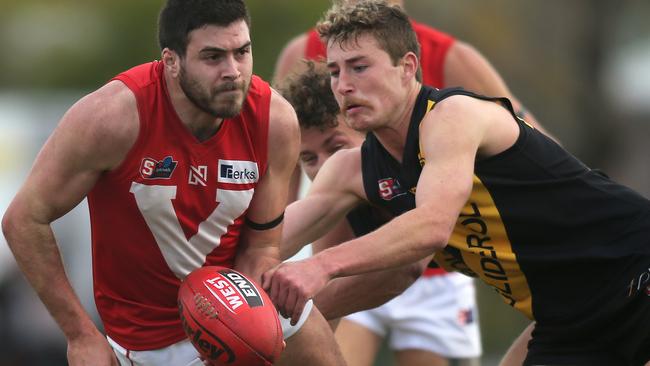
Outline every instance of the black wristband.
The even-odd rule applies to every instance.
[[[283,220],[284,216],[284,212],[282,212],[277,218],[269,222],[265,223],[262,224],[251,221],[247,216],[245,219],[246,226],[247,225],[253,229],[262,231],[263,230],[268,230],[273,228],[279,225]]]

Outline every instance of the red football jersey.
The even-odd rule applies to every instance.
[[[267,165],[268,128],[271,91],[267,83],[254,75],[241,112],[237,117],[225,120],[215,135],[203,142],[198,141],[183,124],[172,106],[165,83],[162,63],[157,61],[135,67],[113,78],[124,83],[135,94],[140,118],[139,136],[122,164],[114,170],[102,176],[88,196],[92,230],[94,289],[96,303],[108,335],[126,349],[141,350],[161,348],[186,338],[178,314],[177,295],[181,280],[194,269],[207,265],[233,266],[241,226],[255,188]]]
[[[446,87],[444,80],[444,63],[447,52],[455,40],[452,36],[426,25],[411,20],[411,24],[415,32],[421,47],[421,54],[420,59],[423,76],[423,84],[438,88],[442,88]],[[315,60],[326,57],[326,49],[315,29],[311,29],[307,34],[307,42],[305,50],[305,58]]]

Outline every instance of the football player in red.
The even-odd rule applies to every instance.
[[[69,365],[128,365],[184,365],[201,362],[181,327],[176,298],[181,280],[194,269],[207,265],[229,266],[259,281],[261,274],[279,262],[279,244],[289,178],[297,161],[299,130],[294,111],[288,103],[263,80],[252,74],[253,59],[248,10],[242,0],[168,0],[161,12],[158,26],[161,60],[140,65],[120,74],[73,105],[43,147],[27,179],[2,219],[3,231],[19,265],[67,338]],[[88,198],[92,229],[94,289],[96,303],[108,337],[103,336],[84,310],[67,279],[50,224],[84,199]],[[343,363],[331,331],[318,311],[312,311],[299,332],[287,341],[287,347],[280,364],[338,365]]]

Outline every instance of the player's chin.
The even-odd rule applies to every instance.
[[[370,124],[364,119],[355,117],[356,118],[346,118],[346,122],[347,126],[354,130],[362,132],[367,132],[371,130],[372,129]]]
[[[236,116],[240,113],[243,103],[243,98],[229,98],[231,99],[217,101],[213,108],[218,116],[222,118],[232,118]]]

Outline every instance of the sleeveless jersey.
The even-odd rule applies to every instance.
[[[215,135],[203,142],[198,141],[183,124],[172,106],[164,79],[163,64],[157,61],[135,67],[115,77],[129,88],[136,97],[140,123],[137,140],[120,166],[102,176],[88,196],[92,232],[94,287],[96,303],[108,336],[127,349],[146,350],[167,346],[185,338],[177,308],[177,293],[181,280],[194,269],[207,265],[233,266],[243,219],[259,180],[264,174],[267,164],[268,129],[271,91],[267,83],[254,75],[241,114],[231,119],[225,119]]]
[[[420,45],[420,57],[423,81],[424,84],[439,88],[445,87],[444,80],[444,63],[448,51],[455,40],[452,36],[426,25],[411,20],[411,24],[415,32]],[[372,212],[377,208],[367,205],[363,205],[354,209],[347,215],[347,219],[355,234],[359,236],[369,233],[389,221],[390,217]],[[321,40],[318,33],[314,28],[307,33],[307,41],[304,58],[314,60],[324,59],[326,55],[326,46]],[[424,275],[435,275],[445,273],[435,262],[431,262]]]
[[[452,36],[426,25],[411,20],[411,24],[419,42],[421,47],[420,54],[420,59],[422,71],[423,84],[439,88],[445,88],[444,75],[444,64],[447,53],[449,49],[456,40]],[[315,29],[311,29],[307,34],[307,42],[305,50],[305,58],[312,60],[324,59],[326,55],[326,48]]]
[[[477,276],[494,288],[506,303],[518,309],[531,319],[557,321],[569,311],[577,317],[593,319],[609,309],[602,305],[617,297],[624,303],[632,292],[627,283],[637,275],[647,272],[650,255],[650,201],[631,190],[608,179],[604,174],[590,169],[546,136],[516,117],[508,99],[483,97],[460,89],[439,90],[423,86],[414,107],[407,136],[402,163],[393,158],[383,147],[374,134],[369,133],[361,149],[364,188],[370,203],[386,208],[396,216],[415,207],[415,189],[426,158],[419,151],[419,125],[425,114],[438,102],[449,96],[460,94],[498,102],[508,109],[519,126],[520,134],[515,144],[501,153],[475,162],[472,192],[456,223],[446,248],[435,256],[435,260],[447,270],[457,270],[471,276]]]

